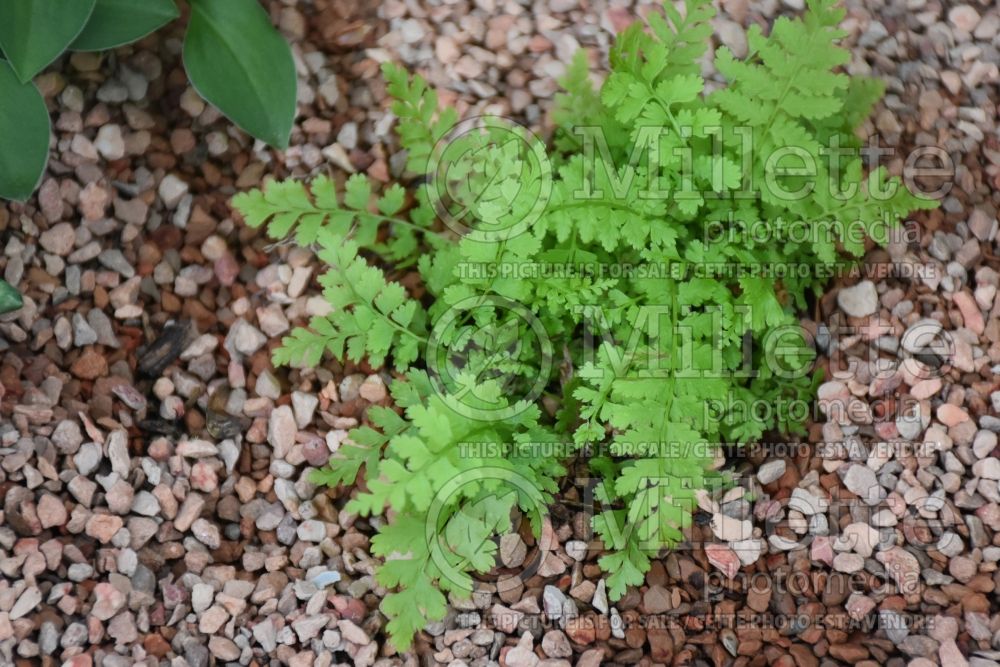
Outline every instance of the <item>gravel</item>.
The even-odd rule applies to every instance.
[[[388,646],[369,544],[375,526],[342,510],[351,490],[314,488],[307,476],[336,450],[370,404],[388,404],[385,375],[367,367],[332,364],[305,371],[272,368],[269,354],[281,336],[325,308],[314,278],[322,269],[308,250],[269,244],[234,220],[226,202],[234,192],[259,184],[264,175],[364,172],[383,182],[396,168],[384,87],[374,74],[379,62],[390,58],[420,70],[462,114],[510,113],[545,136],[557,77],[577,44],[603,63],[612,35],[645,7],[567,0],[529,3],[386,3],[370,7],[318,0],[314,3],[271,3],[271,14],[294,43],[300,72],[299,114],[291,148],[281,154],[259,147],[224,120],[179,75],[178,40],[156,36],[104,58],[78,52],[38,80],[51,108],[56,139],[48,171],[34,199],[0,206],[0,270],[27,296],[20,312],[0,317],[0,485],[0,664],[127,664],[452,665],[797,664],[998,664],[1000,528],[1000,394],[994,377],[1000,364],[997,221],[1000,162],[996,123],[999,12],[987,4],[849,2],[845,27],[853,46],[850,70],[880,75],[889,91],[869,126],[886,146],[940,145],[957,169],[940,211],[919,215],[886,249],[869,248],[865,273],[833,284],[805,325],[823,333],[821,411],[809,427],[806,452],[754,452],[734,462],[749,493],[707,496],[683,547],[655,558],[643,585],[610,602],[584,516],[569,502],[552,513],[553,550],[540,570],[518,578],[539,553],[526,531],[499,540],[500,579],[485,580],[471,603],[454,599],[448,616],[419,636],[415,654],[399,656]],[[747,27],[801,7],[801,1],[752,4],[726,0],[716,25],[723,43],[744,51]],[[705,619],[764,613],[869,622],[870,632],[809,623],[779,632],[765,622],[724,630]],[[641,621],[653,614],[683,621],[663,627]],[[803,591],[786,584],[790,572],[809,582]]]

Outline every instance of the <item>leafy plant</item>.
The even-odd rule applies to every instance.
[[[882,93],[880,83],[836,71],[849,57],[837,44],[843,12],[829,0],[811,0],[803,20],[777,19],[767,37],[755,25],[748,32],[749,53],[739,60],[724,46],[714,55],[722,85],[707,93],[699,64],[711,32],[709,1],[687,0],[683,14],[670,5],[619,35],[610,57],[611,72],[599,92],[592,88],[584,57],[574,59],[557,102],[558,130],[548,153],[521,127],[499,121],[457,126],[453,109],[439,110],[436,93],[391,64],[384,65],[409,171],[427,177],[411,188],[412,200],[395,184],[375,200],[367,177],[348,178],[341,199],[331,178],[275,183],[232,199],[248,223],[316,247],[331,269],[322,279],[334,311],[293,332],[275,354],[275,362],[315,366],[325,353],[351,361],[389,359],[398,376],[390,388],[398,410],[372,406],[367,419],[314,479],[327,485],[360,485],[347,508],[362,515],[384,515],[372,551],[387,559],[377,574],[382,585],[400,588],[382,603],[393,643],[403,650],[427,621],[445,615],[445,593],[469,595],[473,573],[494,569],[495,535],[511,529],[518,510],[526,515],[536,532],[572,457],[582,457],[597,480],[594,528],[609,552],[600,559],[612,599],[641,582],[659,548],[682,541],[699,489],[725,480],[716,443],[750,443],[772,430],[803,432],[796,415],[739,408],[810,399],[817,380],[809,374],[811,348],[797,324],[807,293],[820,291],[834,261],[864,252],[858,229],[880,241],[903,214],[935,204],[911,195],[881,169],[865,177],[858,152],[833,155],[825,146],[860,147],[855,130]]]
[[[0,97],[5,101],[0,109],[0,197],[25,200],[39,183],[47,161],[49,142],[49,121],[45,103],[31,80],[65,51],[102,51],[138,40],[180,16],[176,0],[5,0],[0,9]],[[183,58],[190,80],[198,93],[251,135],[278,147],[287,147],[296,108],[296,78],[294,64],[288,45],[271,25],[267,15],[256,0],[189,0],[190,19],[185,36]]]
[[[16,289],[3,279],[0,279],[0,314],[2,314],[20,309],[23,304],[23,299],[21,295]]]

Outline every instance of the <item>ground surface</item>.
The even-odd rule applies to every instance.
[[[178,31],[104,57],[74,54],[42,79],[56,131],[51,163],[39,193],[26,204],[0,204],[0,272],[27,295],[24,309],[0,319],[0,664],[417,664],[529,666],[667,664],[999,664],[1000,502],[997,437],[1000,427],[997,212],[1000,163],[997,117],[1000,12],[994,7],[924,1],[847,3],[853,70],[885,78],[889,94],[870,124],[885,146],[938,145],[955,160],[954,185],[940,210],[911,222],[913,234],[867,256],[871,267],[894,267],[892,275],[834,285],[806,326],[820,333],[830,380],[821,389],[821,405],[852,408],[819,413],[804,447],[756,451],[736,465],[753,481],[754,501],[739,492],[706,501],[692,538],[716,537],[710,549],[679,550],[657,562],[643,587],[609,608],[581,515],[563,507],[551,520],[559,545],[541,572],[499,595],[489,586],[419,638],[417,655],[397,656],[385,644],[368,546],[372,527],[339,510],[350,490],[315,489],[306,478],[309,466],[322,463],[371,403],[386,403],[384,375],[334,364],[308,372],[273,370],[269,353],[284,332],[324,306],[314,279],[321,270],[308,250],[270,246],[233,218],[227,199],[268,175],[363,172],[385,181],[397,168],[378,62],[395,59],[424,73],[460,111],[511,114],[545,133],[555,78],[577,47],[587,47],[599,72],[612,34],[638,13],[636,7],[579,0],[362,3],[317,0],[295,4],[271,2],[272,15],[295,46],[300,76],[300,114],[291,149],[280,154],[255,146],[197,98],[180,69]],[[906,332],[920,326],[947,331],[954,345],[936,378],[921,380],[914,365],[892,363],[908,355]],[[737,51],[745,47],[744,26],[799,9],[800,0],[758,3],[724,2],[717,34]],[[515,574],[536,549],[530,537],[504,540],[502,573]],[[810,547],[789,551],[786,536],[814,534]],[[735,631],[712,624],[713,617],[750,619]]]

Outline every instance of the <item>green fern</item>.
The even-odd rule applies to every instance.
[[[249,226],[259,227],[267,223],[268,234],[274,238],[284,238],[294,232],[294,239],[300,245],[307,246],[317,243],[321,234],[343,239],[350,238],[361,247],[369,248],[390,260],[401,261],[411,256],[416,246],[414,231],[422,232],[425,225],[431,223],[433,214],[423,199],[409,221],[394,217],[406,206],[406,191],[398,184],[393,184],[374,201],[376,212],[371,211],[372,188],[370,178],[360,174],[353,174],[345,181],[343,197],[338,197],[335,184],[326,176],[317,177],[307,186],[300,181],[269,182],[263,189],[237,194],[231,204],[240,211]],[[381,225],[392,227],[393,237],[386,243],[376,242]]]
[[[410,172],[429,176],[408,198],[398,185],[375,194],[368,178],[352,176],[339,191],[331,180],[273,183],[233,200],[248,223],[317,247],[330,269],[320,280],[333,311],[285,338],[274,362],[315,366],[325,356],[394,366],[401,376],[391,386],[395,409],[376,406],[314,479],[318,484],[358,486],[348,507],[359,514],[386,517],[371,545],[374,554],[385,559],[377,574],[380,585],[395,589],[382,603],[393,645],[404,650],[427,621],[446,615],[446,594],[469,595],[474,575],[495,567],[496,535],[514,529],[520,515],[539,533],[544,506],[553,499],[568,460],[589,444],[603,447],[586,462],[599,481],[593,527],[608,550],[600,560],[614,600],[642,581],[660,548],[682,541],[699,490],[729,483],[717,469],[719,443],[750,443],[770,431],[803,432],[795,414],[708,410],[718,404],[763,401],[772,406],[810,400],[816,388],[805,340],[775,348],[772,333],[796,326],[808,292],[821,290],[831,263],[863,253],[861,242],[841,232],[854,224],[878,242],[910,210],[933,207],[879,169],[865,177],[860,154],[841,159],[839,172],[822,148],[831,143],[857,149],[856,130],[882,92],[880,83],[840,72],[849,55],[837,45],[843,13],[829,0],[811,0],[802,20],[777,19],[769,35],[751,27],[747,57],[739,59],[723,46],[715,54],[715,67],[726,82],[707,94],[701,66],[711,32],[712,6],[707,0],[686,0],[683,13],[671,4],[620,34],[610,56],[611,71],[600,90],[593,88],[585,54],[573,59],[556,100],[554,148],[546,154],[526,130],[494,122],[452,137],[457,117],[422,80],[393,65],[383,66]],[[809,190],[809,178],[768,160],[782,150],[816,165]],[[560,455],[526,457],[515,453],[525,443],[560,443]],[[545,275],[506,268],[580,267],[592,269]],[[791,264],[819,270],[774,277],[767,269]],[[370,261],[401,277],[394,283]],[[813,232],[801,238],[791,233],[803,225]],[[711,267],[736,267],[736,272],[711,273]],[[419,300],[401,285],[419,286]],[[605,271],[610,267],[634,267],[641,271]]]
[[[418,358],[421,345],[426,342],[426,313],[417,301],[408,298],[404,288],[396,282],[386,282],[382,271],[369,265],[363,257],[358,256],[358,245],[322,231],[319,236],[321,245],[320,258],[333,268],[320,278],[324,295],[333,307],[333,312],[325,316],[312,318],[308,329],[296,328],[273,354],[274,364],[316,365],[324,352],[357,362],[367,357],[372,364],[381,365],[391,353],[396,369],[405,370]]]

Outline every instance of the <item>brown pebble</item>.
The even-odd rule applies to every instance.
[[[91,348],[86,350],[70,367],[70,372],[81,379],[88,380],[94,380],[107,374],[108,370],[108,366],[107,361],[103,355]]]

